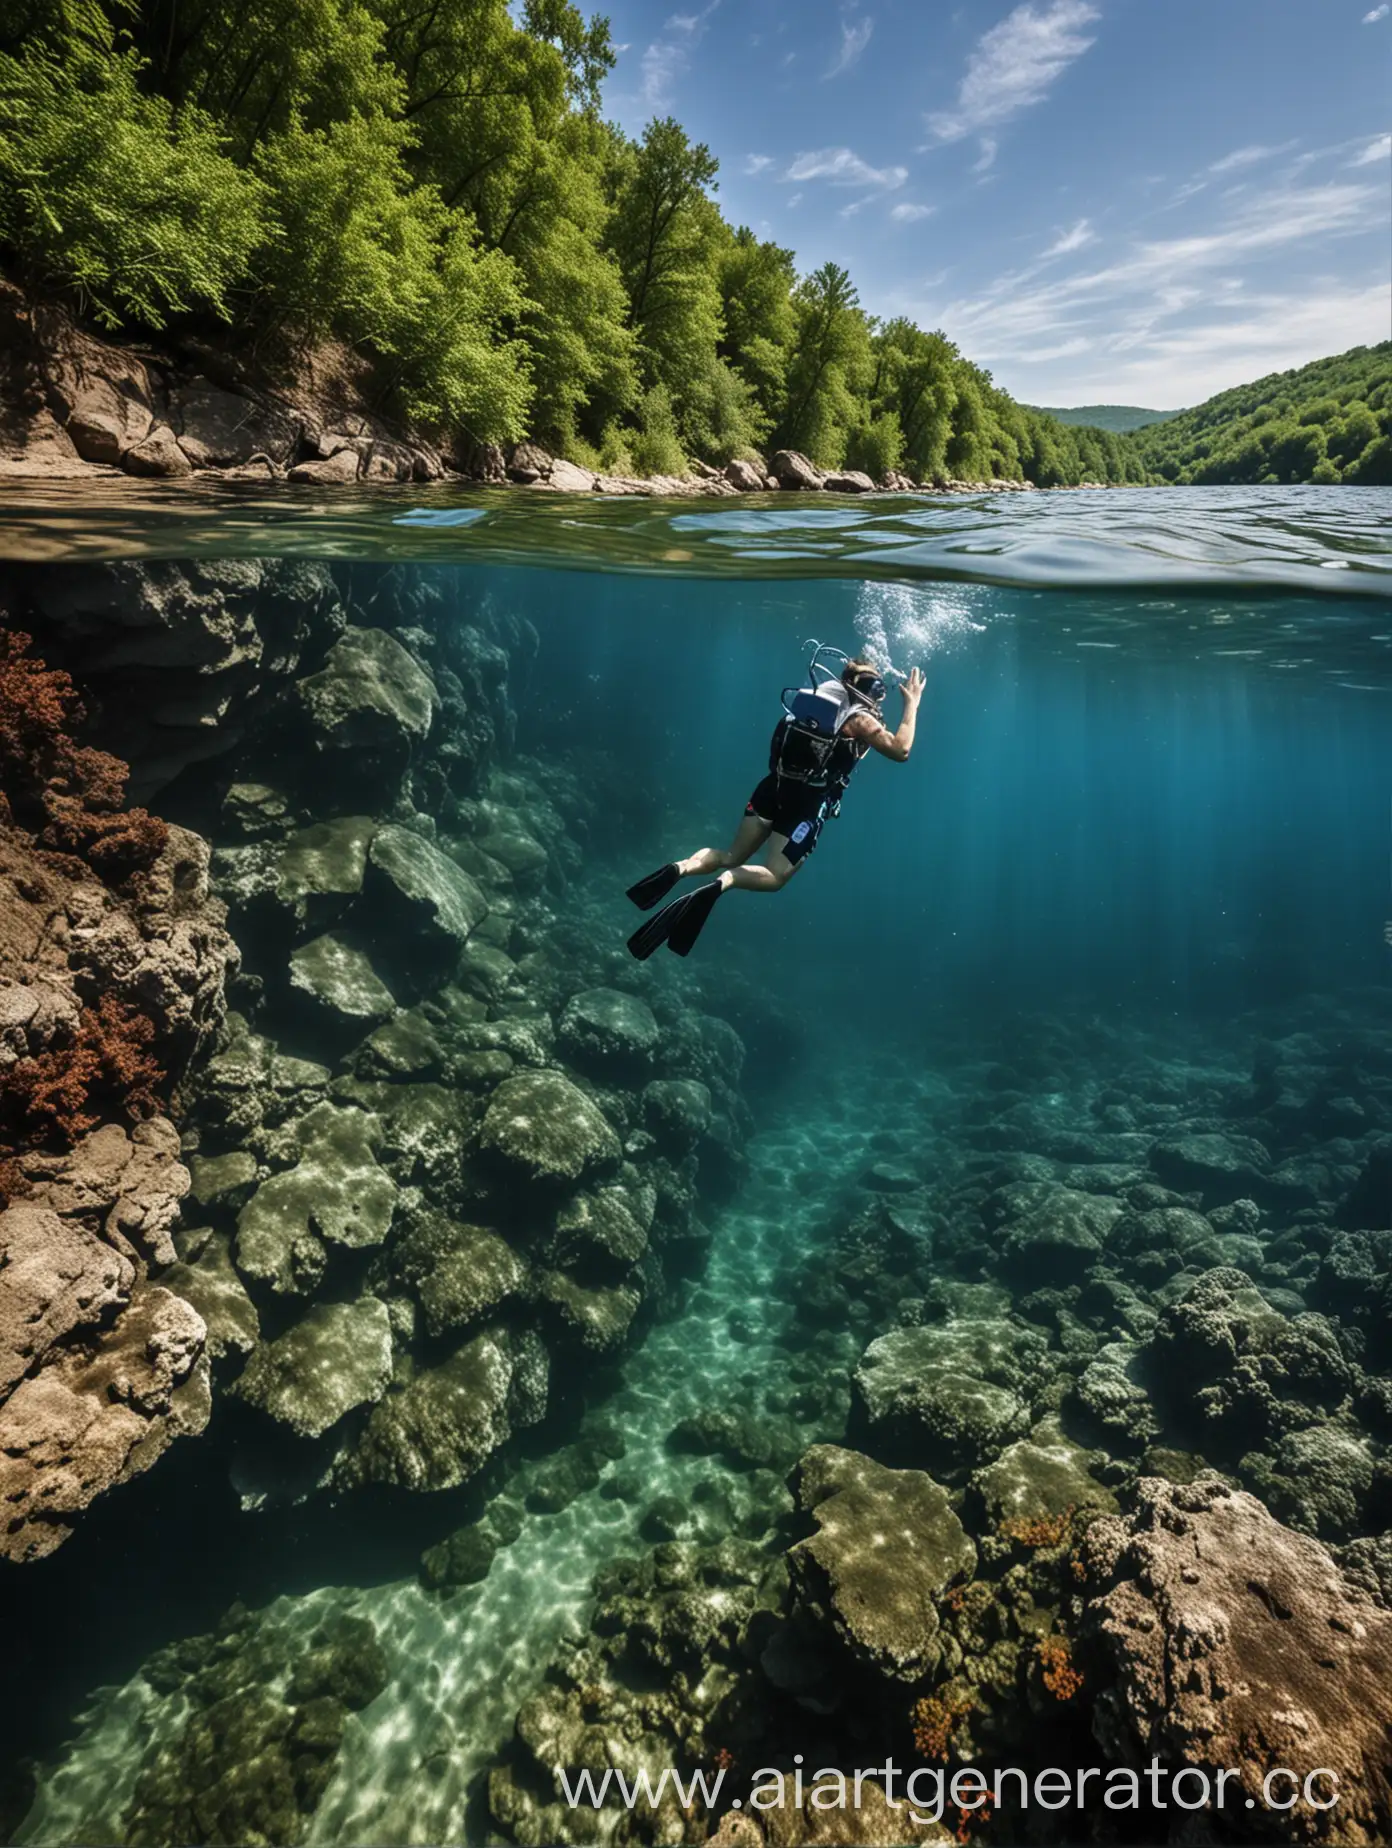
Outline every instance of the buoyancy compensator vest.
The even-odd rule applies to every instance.
[[[877,703],[855,695],[840,678],[849,657],[828,645],[815,644],[809,664],[809,685],[783,688],[781,698],[785,714],[776,728],[770,746],[770,771],[781,779],[827,790],[835,800],[868,747],[863,741],[842,734],[846,722],[855,712],[878,711]],[[833,670],[822,657],[831,657],[839,664]]]

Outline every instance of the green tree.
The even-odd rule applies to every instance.
[[[829,261],[799,284],[793,299],[796,327],[787,380],[787,404],[778,430],[779,445],[799,450],[820,466],[831,469],[843,463],[849,431],[865,419],[865,393],[874,374],[869,329],[847,270]]]
[[[173,316],[199,310],[230,319],[232,288],[242,280],[263,230],[261,185],[225,156],[219,127],[197,107],[175,111],[163,97],[143,93],[137,55],[102,51],[76,42],[62,55],[38,46],[21,58],[0,54],[0,238],[35,284],[71,291],[80,306],[109,328],[131,323],[159,329]]]
[[[758,238],[745,226],[735,231],[720,252],[718,273],[723,331],[719,353],[749,386],[766,421],[775,421],[784,410],[787,369],[798,326],[791,296],[796,283],[794,252]]]

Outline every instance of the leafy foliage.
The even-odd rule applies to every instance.
[[[1182,483],[1316,482],[1392,483],[1392,342],[1383,342],[1265,378],[1221,394],[1170,421],[1138,432],[1133,440],[1150,469],[1163,480]]]
[[[175,113],[167,99],[142,93],[140,63],[133,53],[112,54],[78,43],[64,56],[40,46],[19,57],[0,55],[0,239],[37,280],[71,290],[81,305],[108,328],[130,323],[162,328],[170,316],[199,308],[230,319],[229,289],[246,271],[259,231],[259,183],[225,156],[218,127],[197,107]]]

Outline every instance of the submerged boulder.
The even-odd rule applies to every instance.
[[[547,1375],[546,1353],[534,1335],[488,1328],[439,1366],[420,1372],[409,1383],[377,1404],[359,1441],[341,1465],[339,1476],[345,1486],[381,1482],[420,1491],[453,1488],[471,1478],[515,1430],[537,1422],[545,1410]]]
[[[1246,1802],[1271,1817],[1282,1841],[1386,1842],[1392,1830],[1392,1787],[1387,1750],[1386,1666],[1392,1659],[1392,1613],[1371,1601],[1318,1542],[1281,1526],[1257,1499],[1207,1472],[1187,1487],[1143,1477],[1130,1518],[1104,1517],[1089,1525],[1082,1547],[1088,1592],[1082,1631],[1102,1670],[1092,1698],[1093,1730],[1106,1755],[1123,1764],[1156,1757],[1169,1766],[1193,1765],[1214,1778],[1224,1768],[1235,1774]],[[1337,1779],[1337,1804],[1321,1809],[1299,1805],[1278,1815],[1266,1806],[1263,1779],[1278,1764],[1304,1774],[1320,1766]],[[1323,1802],[1330,1794],[1327,1777],[1315,1785]],[[1240,1816],[1242,1799],[1228,1797],[1228,1809]]]
[[[369,847],[363,899],[376,930],[397,953],[403,968],[422,957],[427,965],[421,976],[449,971],[473,931],[488,914],[488,902],[478,883],[430,842],[400,826],[390,824],[377,830]]]
[[[327,1103],[316,1105],[295,1127],[299,1158],[295,1166],[263,1181],[238,1217],[236,1260],[239,1271],[281,1294],[309,1294],[317,1285],[327,1264],[327,1245],[333,1243],[356,1249],[382,1244],[390,1226],[398,1189],[376,1161],[373,1146],[380,1127],[368,1113]]]
[[[392,1378],[392,1338],[386,1305],[371,1296],[349,1303],[315,1305],[303,1319],[279,1337],[256,1348],[233,1389],[239,1397],[290,1428],[297,1436],[318,1437],[354,1407],[379,1400]]]
[[[377,974],[367,953],[336,935],[327,932],[296,949],[289,958],[289,986],[328,1031],[358,1037],[395,1012],[396,1000]]]
[[[618,1164],[622,1151],[618,1136],[596,1105],[568,1079],[552,1069],[520,1073],[504,1081],[494,1093],[480,1128],[479,1145],[515,1176],[538,1185],[570,1184]]]
[[[950,1470],[978,1466],[1029,1428],[1031,1395],[1041,1376],[1046,1342],[1036,1331],[1001,1320],[960,1318],[944,1323],[896,1328],[870,1344],[856,1370],[854,1380],[858,1405],[874,1441],[897,1460]]]
[[[497,1234],[478,1226],[457,1223],[436,1210],[419,1213],[397,1243],[392,1259],[397,1276],[416,1294],[431,1336],[463,1328],[487,1316],[521,1289],[527,1277],[527,1264]]]
[[[977,1552],[952,1509],[945,1488],[919,1470],[892,1470],[856,1452],[821,1444],[806,1452],[798,1465],[793,1484],[798,1506],[816,1520],[818,1532],[789,1549],[788,1562],[802,1607],[828,1623],[855,1658],[894,1681],[916,1682],[936,1668],[941,1652],[936,1604],[954,1581],[971,1576]]]
[[[297,682],[295,692],[317,749],[344,752],[388,753],[404,765],[411,749],[429,734],[438,698],[432,681],[402,645],[384,630],[347,628],[330,650],[322,670]]]
[[[635,996],[613,989],[600,987],[573,996],[560,1017],[559,1034],[561,1047],[577,1067],[592,1069],[601,1074],[640,1074],[650,1063],[659,1038],[658,1024],[646,1002]]]

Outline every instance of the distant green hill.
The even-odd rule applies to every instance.
[[[1137,430],[1130,440],[1155,479],[1182,484],[1326,482],[1392,483],[1392,340],[1369,347],[1362,347],[1229,390],[1168,420]]]
[[[1132,406],[1100,404],[1066,408],[1034,406],[1030,408],[1051,416],[1060,423],[1071,426],[1085,426],[1117,433],[1129,432],[1183,415],[1178,411],[1161,411]]]

